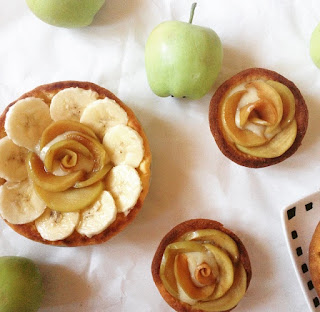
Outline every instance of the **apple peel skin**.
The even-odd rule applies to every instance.
[[[312,33],[310,40],[310,55],[312,60],[316,66],[320,69],[320,22],[315,28]]]
[[[84,27],[91,24],[95,15],[101,8],[105,1],[106,0],[93,0],[95,1],[86,0],[26,0],[27,5],[30,9],[39,19],[48,24],[59,27],[72,28]]]
[[[147,41],[145,51],[145,64],[149,84],[153,92],[160,97],[166,97],[171,95],[179,98],[184,97],[192,99],[198,99],[204,96],[210,89],[214,83],[221,69],[223,55],[223,51],[220,39],[216,33],[211,29],[179,21],[167,21],[158,25],[151,33]]]

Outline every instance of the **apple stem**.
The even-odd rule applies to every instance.
[[[194,15],[194,12],[197,5],[197,3],[193,3],[191,7],[190,15],[189,19],[189,23],[192,24],[193,19]]]

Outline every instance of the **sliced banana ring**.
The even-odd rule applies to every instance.
[[[125,110],[117,103],[114,100],[107,98],[96,101],[88,105],[84,110],[80,119],[80,122],[92,128],[101,139],[105,134],[106,130],[110,127],[120,124],[128,124],[128,116]]]
[[[15,144],[10,138],[6,136],[0,140],[0,153],[1,157],[0,168],[0,177],[5,179],[11,182],[18,182],[23,180],[27,178],[27,171],[26,167],[25,162],[28,152],[28,150]]]
[[[58,92],[52,99],[50,106],[50,110],[51,116],[54,121],[61,120],[72,120],[79,121],[83,111],[88,104],[98,99],[98,95],[95,91],[82,89],[83,88],[67,88]]]
[[[136,204],[142,190],[141,180],[138,173],[133,167],[126,165],[119,165],[112,168],[108,174],[106,178],[106,186],[107,190],[111,193],[115,201],[117,208],[118,212],[128,213],[132,207]]]
[[[77,232],[88,237],[92,237],[92,236],[100,233],[104,230],[116,219],[117,211],[114,200],[110,193],[107,191],[103,191],[100,197],[94,204],[87,208],[81,211],[80,216],[80,220],[76,228]]]
[[[13,224],[23,224],[31,222],[38,218],[44,211],[46,207],[45,203],[39,198],[34,190],[33,185],[31,181],[27,179],[21,182],[13,183],[15,182],[7,182],[0,187],[0,212],[1,216],[9,222]]]
[[[50,114],[49,106],[40,98],[29,97],[18,101],[13,105],[9,109],[6,116],[5,123],[5,130],[8,136],[14,143],[18,145],[26,148],[30,150],[35,151],[40,139],[41,135],[45,128],[51,124],[52,120]]]
[[[49,241],[54,241],[61,240],[67,237],[72,234],[75,228],[79,221],[79,212],[60,212],[52,210],[47,208],[43,214],[35,222],[36,227],[41,236],[45,239]]]
[[[103,144],[112,162],[116,165],[124,164],[129,165],[135,168],[138,167],[142,160],[144,155],[144,151],[143,140],[137,131],[125,125],[120,124],[110,128],[107,130],[103,139]]]

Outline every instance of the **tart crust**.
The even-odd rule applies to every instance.
[[[144,150],[144,156],[137,170],[141,179],[142,187],[142,191],[135,205],[126,216],[124,213],[118,213],[115,221],[99,234],[95,235],[90,238],[75,231],[68,237],[62,240],[54,241],[50,241],[43,239],[37,230],[34,221],[26,224],[16,225],[4,220],[13,230],[29,239],[45,244],[59,246],[80,246],[98,244],[105,242],[125,228],[136,216],[141,209],[149,188],[151,172],[150,168],[151,164],[151,153],[148,141],[140,123],[131,109],[112,93],[106,89],[90,82],[70,81],[61,81],[42,85],[24,94],[15,101],[8,105],[0,117],[0,139],[7,135],[4,127],[6,115],[10,106],[14,105],[19,100],[29,97],[35,97],[43,99],[49,106],[53,96],[60,91],[66,88],[77,87],[97,92],[100,100],[107,97],[117,102],[127,113],[128,117],[128,125],[139,133],[143,140]]]
[[[246,167],[259,168],[273,165],[282,161],[293,155],[301,144],[303,138],[306,132],[308,124],[308,110],[303,97],[295,84],[276,72],[267,69],[259,68],[251,68],[240,72],[223,83],[216,91],[211,100],[209,108],[209,121],[210,129],[219,148],[224,155],[236,163]],[[281,83],[287,86],[291,91],[295,99],[295,117],[297,124],[297,134],[294,142],[290,148],[283,154],[274,158],[265,158],[252,156],[238,150],[233,142],[229,140],[227,135],[223,127],[220,115],[222,103],[232,89],[236,86],[244,82],[248,82],[256,79],[273,80]]]
[[[309,247],[309,266],[312,282],[315,289],[319,297],[320,295],[320,222],[319,222],[316,227],[311,240]]]
[[[192,219],[179,224],[166,234],[160,243],[155,253],[152,263],[151,269],[154,282],[163,298],[172,308],[179,312],[203,312],[203,310],[193,309],[191,305],[187,304],[172,296],[166,289],[160,277],[160,267],[163,255],[165,250],[168,245],[178,240],[179,237],[188,232],[204,229],[215,229],[225,233],[235,241],[239,249],[239,257],[247,274],[247,288],[248,288],[252,275],[251,265],[248,253],[244,245],[237,235],[228,229],[227,229],[220,223],[216,221],[207,219]],[[228,312],[235,308],[233,308],[222,312]]]

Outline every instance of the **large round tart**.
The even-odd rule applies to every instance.
[[[0,191],[0,214],[7,224],[16,232],[32,240],[46,244],[60,246],[76,246],[98,244],[106,241],[124,229],[136,216],[141,209],[149,188],[151,157],[148,141],[142,127],[132,110],[108,90],[93,83],[74,81],[62,81],[39,86],[24,94],[6,108],[0,118],[0,148],[1,152],[0,167],[1,186]],[[38,207],[31,218],[23,211],[33,204]],[[19,168],[15,173],[8,169],[11,165]],[[18,122],[25,131],[18,128]],[[58,225],[56,229],[54,219]]]

